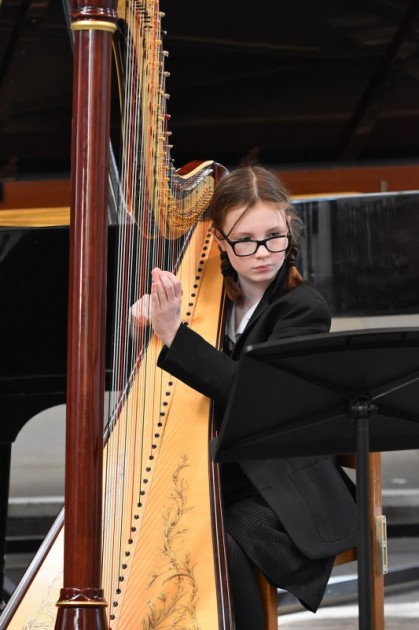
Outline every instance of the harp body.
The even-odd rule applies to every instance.
[[[78,628],[124,630],[172,627],[210,630],[230,627],[230,619],[217,470],[208,459],[210,401],[155,367],[161,344],[153,337],[138,347],[138,359],[127,380],[117,381],[118,399],[107,427],[103,454],[98,455],[98,443],[102,441],[103,401],[100,388],[104,341],[98,346],[104,325],[103,291],[91,297],[96,285],[86,286],[85,273],[97,273],[89,280],[105,285],[106,231],[106,209],[107,173],[101,172],[95,188],[84,175],[94,176],[97,166],[108,166],[102,155],[107,139],[90,140],[95,114],[80,114],[73,137],[73,155],[77,177],[73,175],[72,236],[72,281],[70,295],[69,378],[66,483],[65,529],[61,515],[2,616],[1,627],[16,630]],[[181,277],[183,290],[182,320],[215,345],[218,339],[222,289],[218,250],[203,214],[210,198],[214,179],[222,172],[210,162],[175,174],[169,161],[160,159],[167,151],[167,132],[160,129],[152,139],[147,131],[140,154],[144,159],[142,182],[130,185],[135,166],[129,165],[120,177],[130,183],[124,190],[124,204],[130,214],[127,224],[131,232],[135,223],[142,237],[152,240],[150,225],[156,226],[165,240],[188,234],[183,241],[183,256],[176,252],[176,273]],[[76,37],[76,79],[84,67],[95,67],[92,83],[101,83],[102,68],[97,69],[92,51],[97,44],[100,63],[107,67],[114,11],[110,2],[108,7],[85,6],[73,8]],[[146,23],[145,45],[133,65],[146,65],[152,83],[163,75],[158,53],[151,56],[157,63],[145,64],[143,56],[148,54],[147,36],[159,16],[157,2],[144,1],[129,28],[133,40],[138,16]],[[165,127],[166,116],[161,108],[141,95],[143,110]],[[101,100],[77,87],[74,103],[76,112]],[[124,145],[125,161],[130,163],[135,150],[128,144]],[[95,406],[93,430],[83,406],[88,407]],[[108,129],[109,105],[104,106],[104,129]],[[127,317],[118,324],[127,340]],[[143,192],[141,204],[134,206],[140,188]],[[91,143],[89,152],[77,145],[84,142]],[[147,5],[152,5],[153,20],[146,14]],[[90,384],[88,393],[79,384],[84,380]],[[90,374],[90,359],[99,356]],[[85,451],[86,461],[80,469],[81,453]],[[89,161],[77,169],[77,159]],[[82,348],[76,332],[85,337]],[[103,560],[97,562],[100,549]]]
[[[126,568],[112,566],[112,556],[120,553],[114,546],[115,532],[112,523],[107,523],[104,515],[103,575],[105,595],[111,627],[115,629],[154,628],[171,623],[180,627],[210,629],[219,627],[219,577],[216,573],[217,562],[213,555],[219,552],[213,545],[213,512],[211,495],[211,464],[208,458],[208,439],[210,408],[209,400],[162,372],[156,378],[155,357],[160,348],[158,342],[154,340],[135,377],[116,424],[105,446],[104,461],[104,477],[112,477],[114,482],[105,484],[105,492],[125,493],[124,503],[132,502],[132,496],[140,496],[141,480],[147,479],[147,489],[141,496],[141,507],[125,514],[128,521],[120,525],[119,536],[124,536],[123,552]],[[222,282],[217,249],[212,242],[207,222],[198,225],[183,261],[182,274],[186,296],[183,318],[210,342],[217,341]],[[36,573],[7,627],[13,630],[54,629],[57,602],[63,578],[63,528],[57,523],[51,546],[44,557],[44,549],[28,571]],[[138,480],[138,488],[124,486],[123,479],[118,479],[118,444],[123,443],[128,424],[146,416],[152,422],[139,424],[138,443],[133,450],[138,453],[137,468],[130,477]],[[158,391],[141,394],[142,381],[150,379],[147,370],[153,371],[151,378]],[[113,587],[119,580],[121,574],[119,595]],[[160,394],[162,385],[165,395],[162,401]],[[166,419],[163,426],[161,412]]]

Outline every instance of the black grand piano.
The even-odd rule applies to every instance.
[[[205,19],[197,15],[195,2],[186,0],[177,6],[162,0],[167,28],[174,156],[178,166],[192,159],[214,158],[229,167],[253,157],[281,171],[285,179],[296,169],[315,165],[324,167],[416,164],[419,135],[419,82],[417,78],[418,45],[416,35],[419,20],[417,2],[404,1],[339,3],[327,0],[319,4],[306,0],[289,3],[265,0],[248,9],[238,0],[216,0]],[[68,250],[68,227],[4,227],[0,224],[0,575],[3,565],[11,445],[23,426],[38,412],[65,401]],[[297,202],[308,232],[300,262],[306,275],[328,299],[335,318],[414,315],[419,313],[419,192],[328,197]],[[71,49],[65,0],[3,0],[0,8],[0,214],[2,207],[2,181],[69,176],[71,111]],[[118,158],[118,126],[112,122],[113,145]],[[113,297],[110,271],[108,309],[111,318]],[[114,236],[110,227],[110,270],[112,266]]]

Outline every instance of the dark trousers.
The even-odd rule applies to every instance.
[[[233,602],[233,606],[236,630],[264,630],[264,618],[262,602],[260,594],[259,586],[256,579],[252,564],[242,549],[230,534],[227,533],[228,568]]]

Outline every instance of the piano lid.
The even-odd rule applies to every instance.
[[[305,226],[306,237],[303,241],[300,263],[304,276],[316,286],[326,299],[334,317],[356,317],[369,318],[414,315],[419,316],[419,197],[419,191],[401,193],[372,194],[328,197],[295,202]]]

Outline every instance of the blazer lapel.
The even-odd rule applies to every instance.
[[[285,291],[281,288],[286,272],[285,263],[273,281],[266,290],[254,312],[248,322],[245,329],[232,349],[231,356],[234,359],[239,357],[244,346],[245,346],[248,335],[256,323],[274,299],[277,299],[283,295]]]
[[[245,345],[249,334],[255,324],[263,313],[269,306],[269,301],[263,296],[254,312],[248,322],[243,332],[238,339],[235,344],[233,348],[230,356],[234,359],[239,357],[243,348]]]

